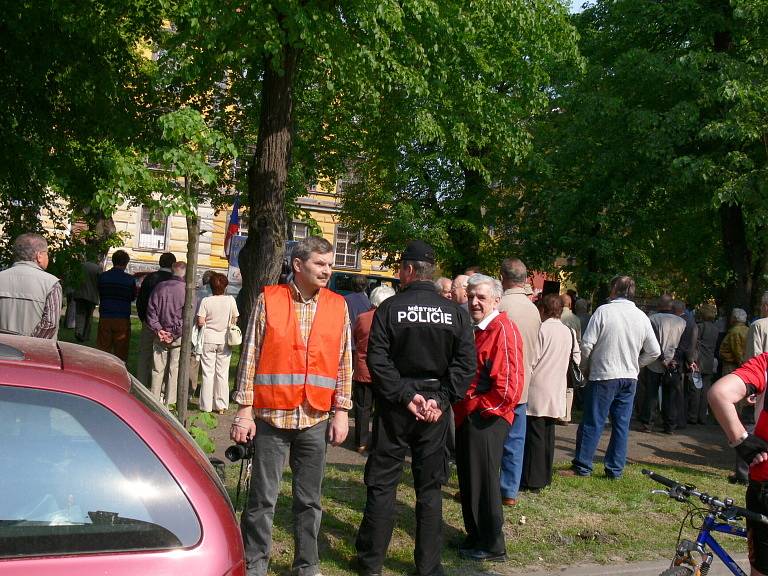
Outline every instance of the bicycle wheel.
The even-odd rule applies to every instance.
[[[659,576],[692,576],[693,572],[690,568],[683,566],[678,566],[670,568],[663,571]]]

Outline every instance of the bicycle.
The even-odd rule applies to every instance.
[[[660,576],[706,576],[716,555],[735,576],[748,576],[716,540],[712,533],[717,532],[743,538],[747,537],[746,529],[737,523],[738,519],[744,518],[768,524],[768,517],[734,505],[733,500],[728,497],[721,501],[716,497],[697,491],[693,485],[679,483],[647,469],[642,469],[643,474],[668,488],[664,490],[652,490],[653,494],[664,494],[673,499],[690,505],[690,509],[682,521],[678,535],[675,556],[670,567],[661,573]],[[685,523],[690,518],[692,528],[699,530],[697,539],[693,541],[681,538]],[[702,513],[702,526],[694,526],[693,519],[697,513]],[[706,505],[706,508],[697,507],[691,497]]]

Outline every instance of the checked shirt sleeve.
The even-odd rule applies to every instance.
[[[261,346],[263,340],[266,320],[263,294],[260,294],[252,311],[243,341],[241,358],[236,379],[237,385],[237,392],[234,400],[241,406],[253,406],[253,383],[260,356]]]

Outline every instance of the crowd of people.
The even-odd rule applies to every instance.
[[[159,259],[159,269],[144,276],[138,287],[134,276],[126,271],[131,258],[125,250],[116,250],[111,257],[112,266],[104,272],[94,258],[81,262],[79,277],[64,290],[59,278],[47,272],[49,257],[47,241],[40,234],[28,233],[15,238],[13,245],[14,265],[0,272],[0,331],[43,338],[57,339],[62,311],[66,308],[64,320],[74,331],[75,341],[86,342],[90,341],[94,310],[98,307],[96,348],[111,353],[127,364],[130,350],[132,306],[135,300],[137,314],[141,324],[136,376],[159,401],[172,408],[177,402],[177,383],[183,321],[186,263],[177,261],[173,253],[163,253]],[[239,315],[235,298],[224,293],[228,283],[226,275],[207,270],[196,293],[194,347],[190,362],[190,387],[196,391],[202,371],[199,406],[201,411],[225,413],[229,405],[229,370],[231,350],[226,337],[229,327],[235,324]]]
[[[590,304],[574,292],[533,294],[524,262],[514,257],[501,262],[499,279],[473,268],[453,279],[435,276],[435,253],[431,246],[418,240],[407,243],[399,263],[400,292],[382,285],[368,293],[367,280],[360,276],[352,292],[344,297],[327,289],[333,265],[333,245],[319,236],[297,242],[290,257],[290,282],[266,287],[256,301],[245,331],[234,396],[238,407],[229,434],[235,442],[252,445],[251,483],[241,524],[249,576],[267,574],[272,540],[272,522],[285,462],[292,468],[293,573],[303,576],[319,575],[318,537],[322,512],[320,503],[327,445],[341,445],[349,433],[348,411],[355,409],[355,448],[367,457],[365,469],[366,503],[355,543],[357,571],[364,576],[380,575],[396,519],[396,491],[409,453],[416,495],[415,563],[419,575],[442,575],[442,487],[449,475],[449,458],[455,460],[466,536],[458,549],[462,558],[479,561],[505,561],[504,506],[516,506],[520,492],[539,492],[552,482],[556,426],[570,424],[574,401],[582,410],[571,467],[558,472],[564,476],[581,477],[593,475],[595,450],[610,418],[610,439],[603,461],[606,478],[620,480],[626,463],[630,421],[636,416],[640,432],[651,432],[656,425],[666,434],[716,418],[742,461],[731,481],[748,483],[748,507],[768,514],[768,500],[763,494],[768,477],[768,420],[761,404],[768,371],[768,292],[762,297],[761,318],[748,325],[745,310],[733,308],[727,327],[709,302],[692,310],[666,293],[643,309],[634,304],[635,283],[628,275],[612,279],[609,298],[589,314]],[[186,265],[167,252],[160,257],[160,269],[146,276],[138,289],[126,269],[130,256],[120,249],[112,255],[112,268],[104,273],[91,262],[83,263],[81,284],[69,294],[75,303],[75,338],[87,341],[94,307],[99,305],[98,347],[127,361],[134,298],[141,325],[138,378],[166,405],[174,405],[182,328]],[[0,273],[0,330],[44,338],[56,338],[63,297],[60,280],[47,272],[48,248],[43,237],[25,233],[14,241],[14,266]],[[240,315],[234,298],[225,294],[227,278],[208,271],[196,296],[193,372],[196,386],[198,366],[203,369],[200,410],[226,412],[229,400],[230,331]],[[768,530],[748,522],[753,574],[768,573]],[[575,390],[574,365],[585,374],[586,386]]]

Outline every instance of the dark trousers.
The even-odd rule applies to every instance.
[[[95,304],[89,300],[79,299],[75,299],[75,337],[80,342],[87,342],[90,338],[93,314],[95,308]]]
[[[496,416],[486,419],[473,412],[456,430],[456,462],[461,498],[462,512],[467,536],[462,548],[483,550],[500,555],[506,551],[503,529],[504,519],[500,483],[500,471],[504,445],[510,426],[506,419]]]
[[[659,387],[662,391],[662,403],[661,407],[663,426],[666,431],[671,431],[678,427],[678,411],[682,401],[682,381],[680,373],[658,373],[648,370],[646,376],[646,387],[642,410],[640,416],[640,421],[647,425],[651,425],[656,408]]]
[[[708,411],[707,392],[712,383],[713,374],[701,374],[702,382],[702,388],[697,390],[693,384],[692,379],[688,379],[689,392],[688,397],[688,422],[691,423],[705,424]]]
[[[327,420],[302,430],[276,428],[263,421],[256,419],[257,431],[255,438],[250,487],[247,504],[241,518],[241,528],[244,544],[248,576],[266,576],[272,542],[273,519],[286,457],[292,471],[292,504],[294,551],[292,573],[297,576],[313,576],[319,572],[319,557],[317,540],[321,522],[321,487],[325,464],[326,448]]]
[[[438,576],[443,574],[441,563],[442,539],[442,501],[441,488],[447,479],[447,463],[445,446],[449,421],[444,413],[436,423],[417,422],[414,416],[404,406],[392,404],[377,397],[377,409],[374,416],[372,449],[365,467],[365,483],[367,487],[367,498],[363,517],[355,543],[360,573],[381,572],[382,567],[395,522],[396,492],[403,470],[403,463],[410,447],[416,500],[416,515],[415,562],[419,576]]]
[[[555,447],[555,427],[556,419],[547,417],[536,417],[528,415],[527,422],[521,488],[540,489],[550,485],[552,478],[554,453]]]
[[[370,383],[366,383],[353,381],[353,398],[355,425],[355,434],[354,432],[355,445],[357,448],[369,446],[369,429],[373,403],[373,391]]]

